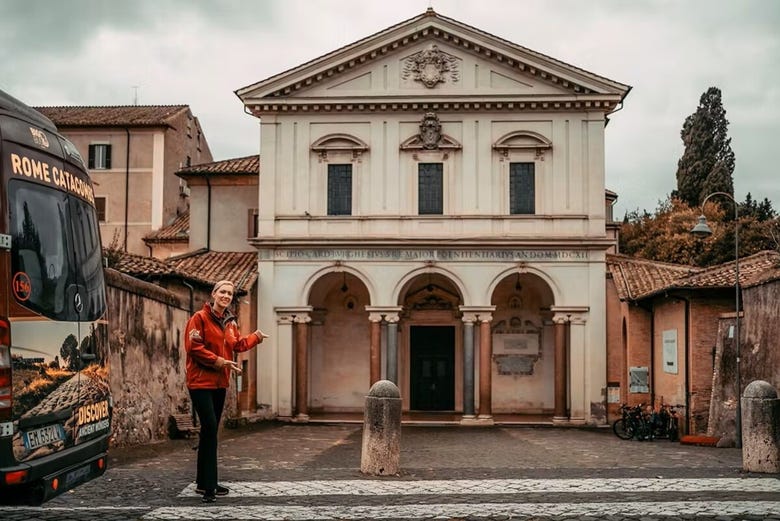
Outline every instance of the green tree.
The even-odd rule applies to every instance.
[[[681,133],[681,137],[685,148],[682,157],[678,160],[677,181],[677,188],[671,195],[678,198],[692,207],[697,207],[708,194],[719,191],[733,194],[733,175],[735,163],[735,157],[730,145],[731,140],[728,136],[728,122],[722,102],[720,89],[711,86],[701,97],[696,111],[686,118]],[[725,210],[727,201],[721,203]]]
[[[60,355],[63,362],[68,369],[72,371],[76,371],[79,369],[78,346],[78,340],[73,334],[69,334],[65,339],[60,349]]]

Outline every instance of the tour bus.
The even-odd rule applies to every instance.
[[[104,473],[111,430],[112,403],[109,389],[107,308],[100,236],[93,189],[83,161],[75,146],[58,133],[51,120],[0,90],[0,328],[0,498],[4,502],[18,502],[20,497],[36,505]]]

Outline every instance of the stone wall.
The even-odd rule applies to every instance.
[[[106,272],[110,326],[110,383],[114,403],[113,420],[113,445],[120,446],[143,444],[167,439],[169,415],[190,412],[190,404],[185,382],[185,359],[182,344],[183,330],[189,317],[189,310],[171,292],[107,268]]]
[[[743,389],[753,380],[763,380],[771,384],[776,388],[780,388],[780,347],[780,280],[744,289],[742,293],[742,304],[743,316],[740,321],[741,346],[740,351],[740,367],[741,385]],[[721,316],[719,324],[714,367],[712,399],[709,418],[708,434],[715,436],[734,438],[736,400],[736,346],[728,331],[735,325],[734,312]]]

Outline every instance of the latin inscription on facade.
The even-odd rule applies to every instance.
[[[471,262],[475,261],[492,262],[496,261],[509,262],[539,262],[562,261],[579,261],[588,259],[587,251],[563,250],[487,250],[483,249],[473,250],[425,249],[416,250],[408,249],[312,249],[290,249],[262,250],[258,251],[260,260],[291,261],[299,260],[306,261],[406,261]]]

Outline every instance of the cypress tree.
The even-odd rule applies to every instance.
[[[728,136],[728,121],[722,104],[721,91],[716,87],[710,87],[701,97],[696,111],[686,118],[681,133],[681,137],[685,147],[682,157],[678,160],[677,181],[677,189],[672,194],[692,207],[697,207],[708,194],[718,191],[733,194],[733,174],[735,163],[735,157],[730,145],[731,140]],[[721,201],[722,205],[731,204],[726,201]]]

